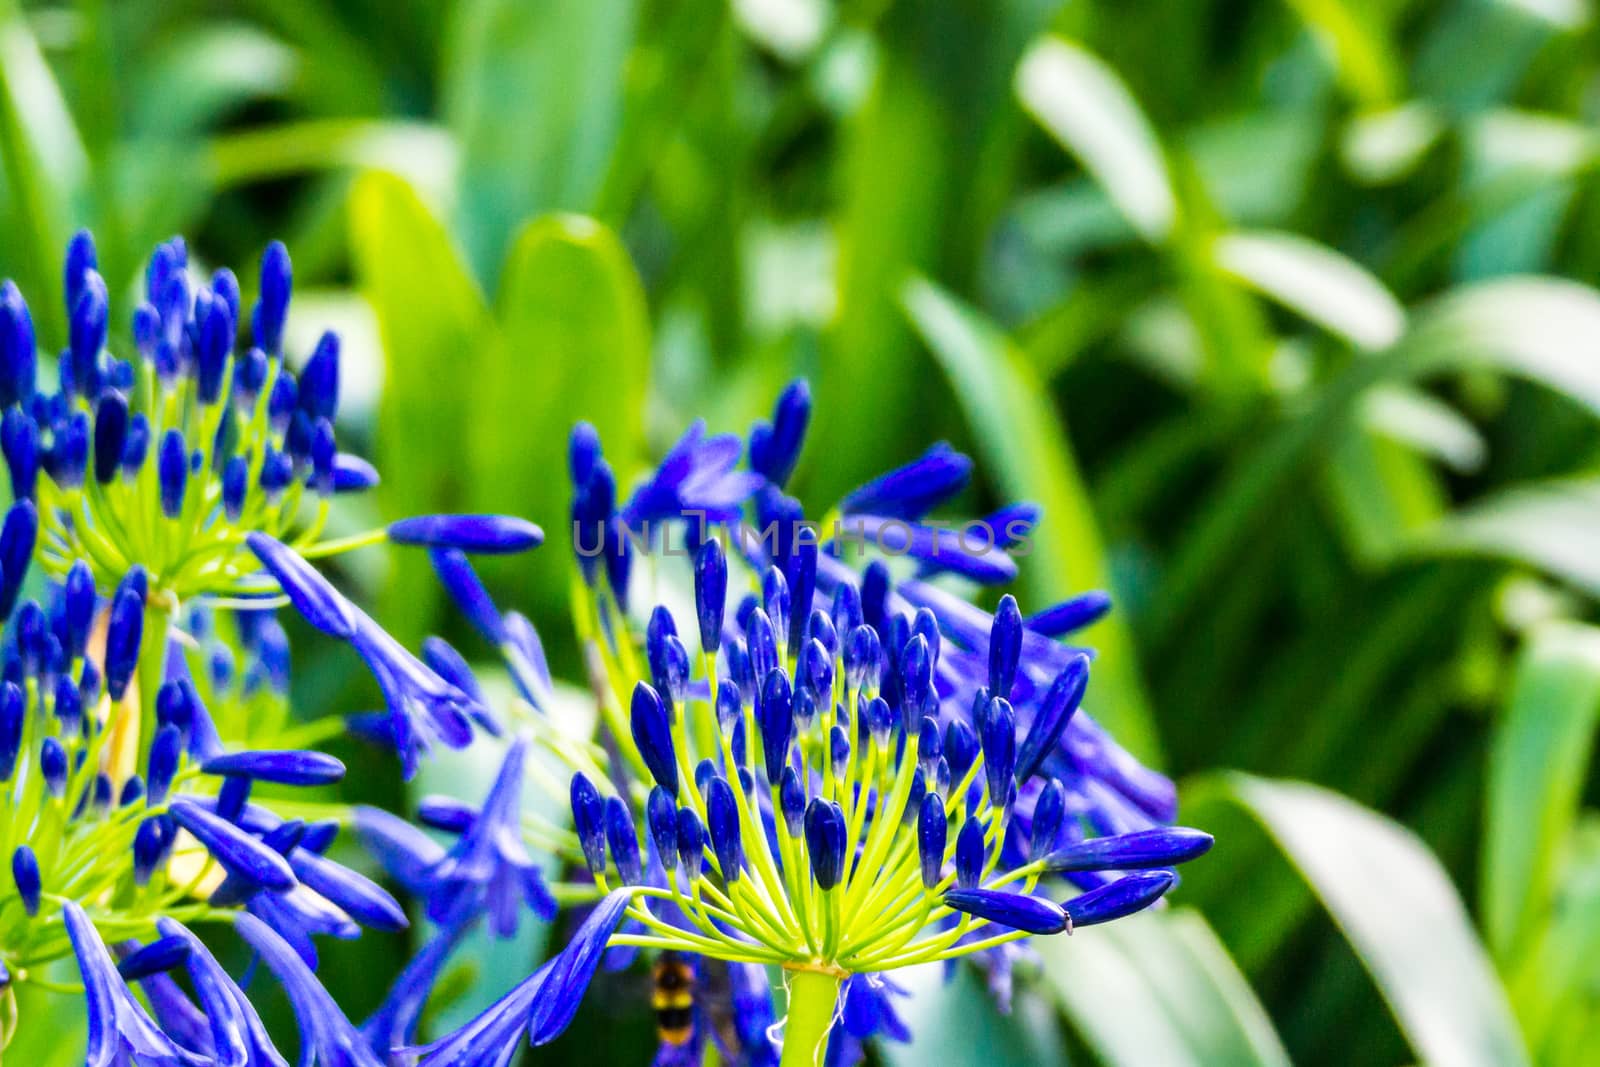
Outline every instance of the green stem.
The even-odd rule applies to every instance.
[[[834,1019],[841,981],[838,975],[814,970],[790,971],[789,1000],[781,1067],[817,1067],[824,1061],[829,1033]]]

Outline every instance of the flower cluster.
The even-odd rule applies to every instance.
[[[614,477],[593,431],[581,425],[572,437],[573,522],[581,582],[576,613],[607,738],[601,751],[558,736],[537,715],[550,688],[537,638],[521,617],[499,613],[462,555],[436,551],[438,573],[478,630],[504,653],[523,698],[512,713],[571,770],[572,830],[534,825],[515,814],[529,741],[515,741],[482,809],[428,802],[423,820],[460,836],[448,851],[391,816],[364,812],[361,827],[390,870],[446,925],[486,908],[500,931],[512,929],[517,899],[547,912],[551,898],[605,900],[568,953],[586,960],[598,947],[657,949],[744,968],[782,967],[792,988],[784,1049],[801,1063],[827,1040],[830,1062],[852,1062],[867,1034],[902,1035],[882,972],[918,963],[982,956],[1003,973],[1007,948],[1028,936],[1056,934],[1126,916],[1159,900],[1177,881],[1173,867],[1208,850],[1208,834],[1170,826],[1176,803],[1171,782],[1129,757],[1082,709],[1093,653],[1057,640],[1097,620],[1110,606],[1102,594],[1087,594],[1025,618],[1010,595],[986,613],[949,589],[947,577],[992,584],[1017,575],[1009,553],[1038,517],[1031,507],[1006,508],[981,524],[1002,532],[976,553],[929,515],[965,486],[971,463],[945,445],[849,494],[823,524],[804,523],[800,505],[783,491],[803,444],[810,394],[797,382],[745,442],[694,426],[620,507]],[[547,1014],[571,1009],[584,985],[537,974],[464,1030],[429,1048],[474,1062],[501,1062],[524,1029],[536,1042],[551,1035]],[[674,555],[687,555],[694,621],[686,627],[663,605],[638,620],[628,609],[644,565],[662,579]],[[584,866],[593,883],[545,886],[517,836]],[[429,659],[470,692],[457,659],[434,644]],[[751,1019],[772,1011],[764,984],[745,1004]],[[528,1024],[528,1005],[536,993],[556,1005]],[[660,528],[681,533],[687,550],[673,554]],[[765,1037],[734,1061],[762,1062]],[[881,537],[891,523],[901,537],[891,546]]]

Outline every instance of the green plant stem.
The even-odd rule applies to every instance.
[[[797,970],[790,973],[788,1010],[781,1067],[816,1067],[823,1062],[826,1052],[828,1036],[834,1018],[840,983],[839,975],[813,970]]]
[[[157,695],[164,680],[168,632],[171,616],[152,594],[145,613],[136,675],[140,708],[140,730],[137,743],[139,773],[148,776],[147,755],[156,727],[156,707]]]

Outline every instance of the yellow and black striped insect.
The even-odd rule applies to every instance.
[[[669,950],[662,952],[653,966],[651,1004],[655,1014],[658,1036],[663,1044],[676,1046],[687,1044],[694,1034],[694,1013],[696,990],[696,974],[688,958],[677,952]]]

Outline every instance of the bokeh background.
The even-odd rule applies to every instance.
[[[810,375],[820,404],[796,489],[818,515],[849,486],[945,437],[981,460],[967,512],[1019,497],[1040,502],[1047,516],[1017,591],[1026,607],[1093,586],[1111,589],[1120,609],[1089,636],[1101,650],[1090,705],[1136,753],[1181,779],[1185,820],[1219,836],[1162,913],[1052,942],[1018,977],[1014,1014],[999,1016],[973,975],[910,977],[916,1044],[874,1049],[888,1063],[984,1064],[1592,1064],[1600,1041],[1600,828],[1589,756],[1600,706],[1600,506],[1595,421],[1600,412],[1600,38],[1590,0],[923,0],[96,0],[0,3],[0,269],[31,297],[45,348],[61,346],[60,255],[73,228],[93,227],[115,306],[155,241],[180,232],[203,263],[235,265],[249,293],[264,242],[281,236],[296,257],[295,353],[331,324],[345,335],[345,420],[383,471],[380,514],[496,508],[541,520],[551,544],[488,574],[501,601],[526,607],[570,678],[563,441],[575,417],[595,420],[617,465],[640,470],[693,415],[741,432],[792,375]],[[645,976],[608,977],[567,1038],[529,1061],[645,1063],[654,1051]],[[402,638],[443,631],[487,657],[449,613],[418,558],[359,557],[346,576]],[[439,1019],[457,1018],[526,974],[545,949],[544,932],[474,951],[439,996]],[[428,789],[477,794],[492,752],[445,762],[406,791],[388,760],[350,745],[351,797],[402,807]],[[354,1017],[371,1008],[411,945],[372,934],[329,951],[323,977]],[[296,694],[306,715],[358,710],[377,698],[351,655],[326,654],[301,630]],[[351,530],[380,516],[342,513]]]

